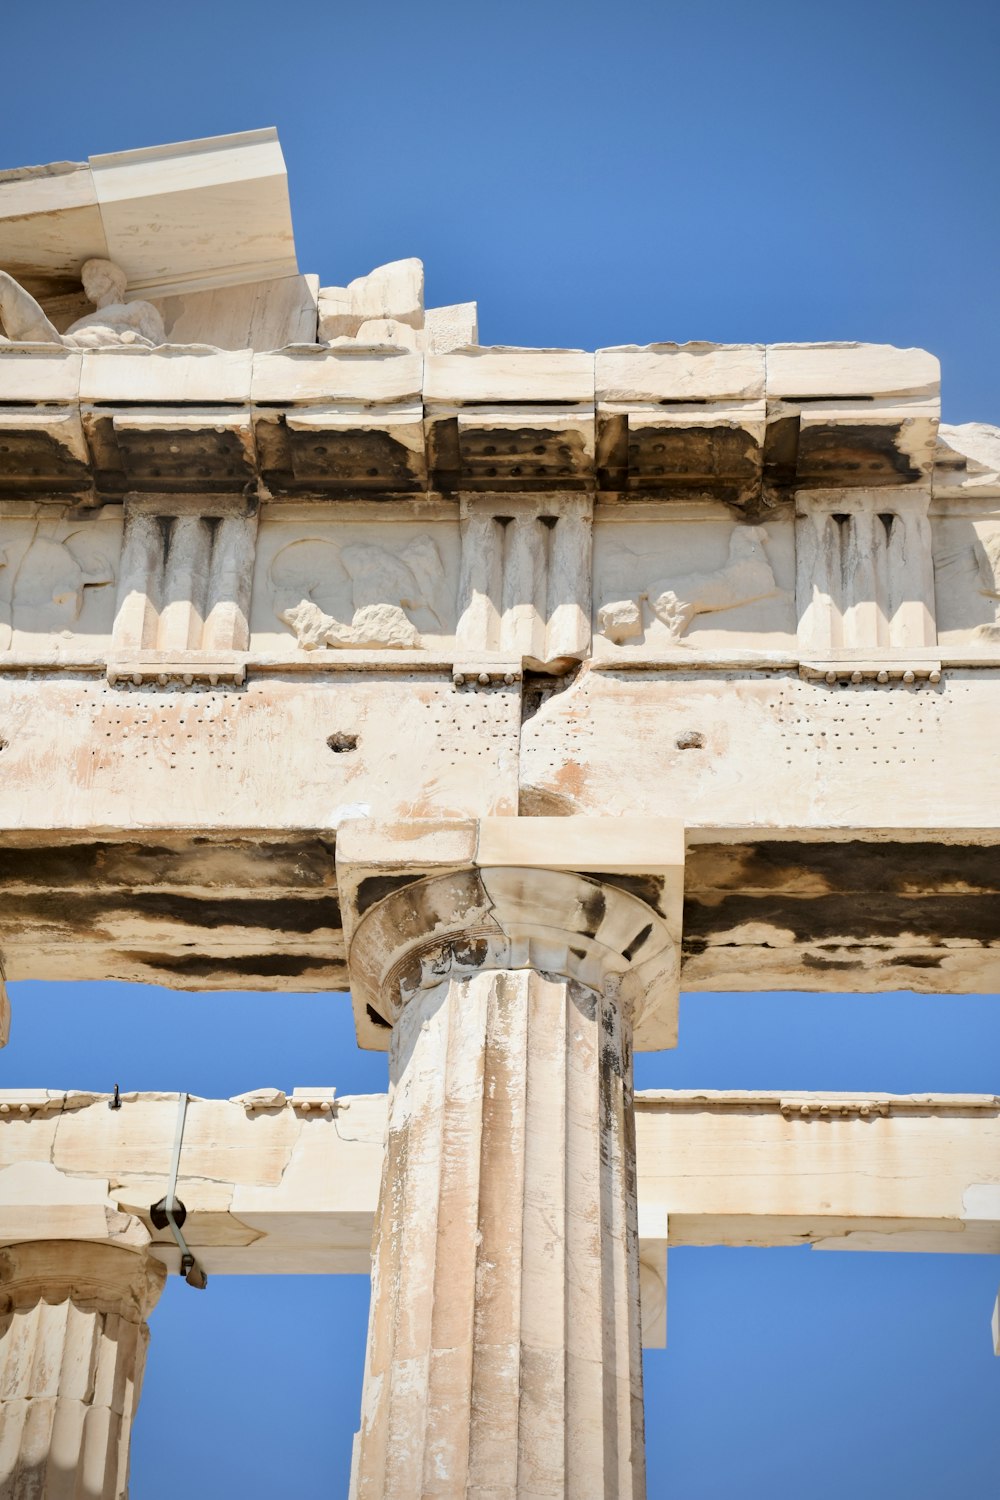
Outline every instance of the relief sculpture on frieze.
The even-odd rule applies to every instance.
[[[930,510],[933,576],[938,634],[942,645],[992,654],[1000,643],[1000,430],[981,423],[941,426],[933,500]]]
[[[76,527],[61,521],[23,520],[0,520],[0,650],[11,650],[16,632],[31,637],[65,636],[73,632],[100,633],[109,630],[114,601],[112,586],[115,582],[114,554],[118,538],[110,527],[92,523]],[[95,591],[103,591],[103,609],[85,610]]]
[[[941,633],[944,638],[966,636],[981,642],[1000,642],[1000,531],[981,524],[979,529],[970,518],[950,518],[939,522],[935,528],[934,571]]]
[[[341,546],[334,542],[307,537],[290,543],[276,555],[269,570],[276,616],[293,630],[300,647],[309,651],[324,647],[364,649],[417,649],[422,640],[413,616],[430,615],[438,632],[443,626],[434,602],[444,575],[441,557],[431,536],[422,533],[396,551],[373,542],[356,542]]]
[[[657,578],[633,599],[612,602],[602,606],[598,613],[600,629],[618,644],[640,634],[643,628],[642,607],[646,603],[651,614],[665,626],[671,642],[679,641],[696,615],[734,608],[770,597],[779,591],[764,548],[766,533],[762,527],[736,527],[732,531],[726,565],[712,572],[682,574],[678,577]]]
[[[792,629],[791,554],[787,525],[763,526],[710,522],[698,524],[696,535],[686,521],[607,526],[598,548],[595,575],[596,626],[598,635],[616,646],[673,647],[703,642],[689,635],[696,621],[714,632],[738,631],[742,636],[786,634]]]

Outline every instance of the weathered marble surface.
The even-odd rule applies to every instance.
[[[702,399],[665,403],[636,382],[614,387],[615,400],[602,398],[601,352],[467,347],[442,353],[351,336],[330,347],[309,341],[234,363],[231,350],[200,347],[211,341],[212,329],[185,322],[174,310],[163,348],[122,350],[90,351],[84,383],[76,384],[69,350],[59,386],[66,402],[147,403],[150,409],[181,400],[254,403],[253,423],[259,449],[249,474],[276,495],[366,490],[386,493],[596,490],[602,494],[696,502],[714,500],[737,506],[750,519],[802,489],[900,487],[927,482],[933,471],[940,399],[926,388],[928,355],[869,346],[802,347],[828,366],[831,390],[851,365],[861,386],[873,356],[893,356],[908,394],[854,402],[778,399],[732,404],[703,392]],[[21,404],[31,400],[43,346],[10,345],[0,348],[0,394]],[[690,369],[692,351],[727,353],[712,346],[660,345],[638,353],[655,366],[654,392]],[[114,488],[96,412],[87,426],[92,472],[75,476],[76,493]],[[314,465],[289,419],[309,405],[312,443],[326,442],[326,463]],[[135,466],[130,488],[159,489],[153,467]],[[415,404],[419,406],[420,440],[405,425]],[[21,410],[25,433],[47,413]],[[181,389],[177,384],[185,363],[199,379]],[[194,465],[184,472],[188,488],[195,487],[201,472]],[[232,319],[225,323],[225,342],[234,337]]]
[[[208,1270],[365,1270],[373,1228],[377,1264],[355,1495],[643,1496],[640,1336],[663,1343],[668,1244],[711,1242],[998,1250],[997,1100],[667,1095],[631,1107],[631,1049],[675,1044],[678,988],[992,989],[1000,985],[1000,771],[995,750],[1000,664],[1000,431],[939,426],[938,362],[926,352],[860,344],[737,346],[660,344],[589,351],[478,347],[474,304],[426,310],[420,262],[399,260],[336,288],[297,274],[278,144],[266,132],[0,177],[0,309],[11,342],[0,345],[0,1043],[7,1029],[4,977],[131,978],[197,988],[352,989],[360,1043],[391,1051],[390,1098],[339,1100],[322,1088],[192,1104],[179,1167],[193,1244]],[[121,1494],[153,1253],[174,1269],[179,1252],[145,1227],[167,1184],[176,1098],[0,1095],[0,1260],[26,1294],[0,1348],[37,1348],[63,1372],[28,1403],[15,1356],[6,1469],[44,1474],[63,1423],[76,1436],[64,1468],[88,1494]],[[130,1310],[89,1401],[72,1373],[125,1299]]]
[[[639,1271],[644,1344],[663,1347],[666,1324],[666,1253],[668,1244],[811,1244],[814,1248],[996,1254],[1000,1249],[1000,1102],[992,1095],[913,1096],[655,1091],[635,1096]],[[177,1096],[125,1094],[116,1112],[105,1095],[25,1089],[0,1093],[0,1295],[9,1308],[0,1318],[0,1401],[3,1405],[0,1475],[36,1473],[50,1460],[52,1421],[64,1425],[59,1461],[71,1460],[96,1495],[119,1495],[127,1469],[128,1433],[138,1397],[147,1336],[142,1320],[162,1286],[163,1268],[176,1272],[179,1250],[149,1219],[150,1206],[163,1195],[177,1119]],[[187,1110],[178,1179],[188,1241],[210,1274],[367,1272],[388,1118],[386,1096],[337,1097],[331,1088],[256,1089],[229,1101],[192,1099]],[[586,1325],[577,1257],[561,1291],[553,1284],[535,1310],[538,1332],[546,1331],[545,1310],[572,1303],[575,1340]],[[469,1113],[476,1093],[444,1087],[450,1072],[427,1058],[419,1080],[425,1092],[444,1091],[452,1133]],[[485,1220],[498,1234],[514,1220],[522,1179],[500,1172],[506,1197],[489,1196]],[[543,1070],[520,1096],[544,1124],[561,1102]],[[459,1217],[436,1228],[452,1309]],[[588,1133],[579,1088],[566,1118],[578,1167]],[[415,1105],[416,1073],[396,1110],[397,1133],[407,1114],[424,1128],[435,1120]],[[502,1447],[469,1424],[476,1464],[500,1461]],[[534,1264],[538,1224],[524,1239],[528,1267],[543,1293],[547,1256]],[[527,1219],[557,1198],[551,1187],[520,1199]],[[460,1163],[453,1155],[446,1164],[446,1190],[462,1205]],[[529,1175],[544,1171],[554,1135],[544,1130],[545,1153],[528,1163]],[[100,1375],[87,1389],[73,1383],[81,1362]],[[432,1436],[463,1435],[445,1411]],[[423,1049],[445,1044],[432,1014]],[[527,1453],[536,1464],[552,1456],[542,1437]],[[587,1391],[570,1381],[566,1397],[571,1410]],[[501,1410],[503,1381],[489,1393],[489,1412]],[[24,1381],[24,1351],[34,1352],[30,1391]],[[586,1175],[567,1179],[577,1197],[586,1190]],[[503,1152],[504,1131],[493,1131],[491,1150]],[[450,1041],[447,1051],[453,1073],[461,1050]],[[491,1316],[503,1318],[503,1297],[496,1295]],[[574,1086],[586,1084],[586,1068],[572,1074]]]
[[[815,1248],[1000,1254],[1000,1102],[991,1095],[822,1094],[798,1092],[665,1090],[635,1094],[640,1246],[644,1300],[667,1215],[670,1244],[810,1244]],[[192,1099],[188,1105],[177,1191],[188,1210],[187,1237],[210,1274],[367,1273],[384,1150],[388,1101],[384,1095],[341,1096],[331,1089],[302,1088],[289,1095],[271,1087],[226,1100]],[[105,1237],[109,1197],[118,1216],[139,1217],[151,1236],[152,1254],[175,1273],[180,1254],[168,1232],[152,1226],[148,1208],[163,1195],[177,1121],[177,1095],[123,1094],[121,1111],[108,1111],[108,1096],[72,1091],[0,1090],[0,1239],[12,1244],[35,1235]]]
[[[224,646],[189,631],[178,650],[249,650],[248,661],[288,648],[423,649],[456,657],[491,656],[556,671],[592,653],[600,660],[689,660],[708,670],[721,662],[718,653],[812,663],[884,657],[886,670],[930,658],[1000,664],[1000,485],[956,493],[947,467],[940,492],[923,487],[796,491],[794,506],[778,507],[752,525],[715,501],[596,504],[586,495],[466,495],[461,498],[247,500],[235,488],[257,460],[253,422],[245,411],[102,415],[95,405],[82,425],[70,411],[39,407],[46,432],[63,450],[62,466],[85,466],[88,440],[100,444],[104,463],[158,464],[161,489],[82,509],[68,497],[0,499],[0,665],[43,664],[47,651],[74,647],[85,666],[110,636],[137,649],[157,649],[124,615],[159,610],[159,594],[187,590],[192,610],[210,608],[195,581],[215,570],[242,625],[224,633]],[[171,369],[184,391],[211,378],[249,379],[251,355],[201,356],[176,351]],[[201,443],[225,484],[207,498],[165,488],[190,464],[190,443]],[[139,516],[168,518],[175,532],[140,565]],[[88,376],[87,355],[81,380],[134,379],[123,363]],[[351,633],[357,609],[389,611],[385,619]],[[191,551],[184,576],[171,577],[170,548]],[[327,617],[327,639],[313,610],[300,621],[282,617],[303,604]],[[307,411],[293,422],[300,437],[319,438]],[[57,372],[51,361],[28,365],[44,381]],[[118,625],[106,618],[119,582]],[[108,589],[99,604],[88,590]]]
[[[485,1492],[502,1495],[645,1497],[638,1222],[632,1094],[632,1048],[669,1045],[674,1039],[682,863],[679,823],[495,818],[459,823],[344,824],[338,852],[338,873],[359,1042],[389,1049],[390,1082],[385,1163],[373,1241],[372,1295],[361,1418],[351,1481],[357,1500]]]
[[[0,517],[0,653],[9,653],[12,658],[44,641],[54,644],[78,638],[87,648],[109,649],[115,618],[115,589],[122,543],[122,519],[119,511],[103,512],[99,518],[60,519],[58,512],[37,512],[33,515]]]
[[[337,847],[338,889],[349,955],[358,1039],[365,1046],[384,1050],[410,994],[450,973],[459,976],[482,968],[542,971],[619,998],[638,1049],[673,1047],[676,1033],[684,853],[682,824],[669,819],[581,818],[569,819],[502,817],[382,823],[369,818],[345,821]]]
[[[142,300],[125,303],[127,279],[125,272],[113,262],[100,258],[91,258],[83,262],[80,273],[84,297],[94,307],[70,323],[64,333],[58,330],[33,296],[5,271],[0,271],[0,326],[6,336],[2,342],[54,345],[72,349],[115,347],[123,345],[152,348],[167,342],[162,316],[152,303]]]
[[[253,583],[252,650],[279,653],[293,643],[304,650],[324,654],[328,649],[449,651],[454,645],[461,547],[457,519],[441,512],[433,522],[410,521],[400,512],[386,514],[377,504],[355,504],[342,519],[319,512],[310,528],[304,510],[298,519],[277,513],[264,521],[258,544]]]
[[[445,973],[407,999],[392,1031],[386,1155],[372,1257],[372,1300],[364,1390],[352,1488],[360,1500],[472,1493],[629,1497],[645,1496],[637,1227],[629,1013],[617,995],[554,974],[489,966]]]
[[[636,656],[649,657],[676,647],[722,649],[738,640],[745,649],[793,650],[797,641],[794,597],[795,543],[791,519],[786,512],[762,525],[740,525],[723,509],[685,507],[679,516],[671,505],[635,507],[639,514],[622,516],[609,506],[595,525],[594,591],[595,613],[595,655],[612,660],[619,654],[608,647],[622,647]]]
[[[70,1493],[93,1500],[118,1500],[127,1494],[131,1428],[140,1393],[149,1334],[145,1321],[166,1280],[163,1267],[147,1254],[148,1234],[132,1219],[139,1244],[129,1247],[101,1239],[23,1239],[0,1248],[0,1491],[14,1499]]]

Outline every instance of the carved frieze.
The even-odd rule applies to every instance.
[[[688,657],[721,666],[738,654],[773,655],[815,677],[907,681],[940,670],[949,647],[984,662],[1000,654],[1000,477],[974,471],[953,455],[938,491],[923,485],[798,491],[794,505],[773,506],[751,520],[718,501],[653,500],[598,504],[582,493],[465,493],[458,498],[265,500],[259,537],[256,502],[237,494],[129,494],[124,503],[88,508],[18,497],[0,504],[0,650],[28,663],[47,656],[107,667],[115,679],[243,676],[247,663],[292,657],[303,667],[354,652],[425,652],[466,682],[515,679],[522,670],[563,673],[576,661]]]
[[[330,650],[439,650],[454,639],[459,565],[458,523],[453,518],[424,524],[399,516],[395,520],[379,519],[377,509],[360,504],[349,509],[351,519],[337,520],[325,509],[313,519],[264,519],[259,537],[251,619],[251,639],[254,651],[277,652],[297,648],[320,655]]]
[[[121,538],[121,512],[103,513],[88,520],[0,514],[0,652],[23,650],[33,653],[75,636],[86,638],[91,646],[109,643],[114,615],[114,589]]]
[[[671,509],[660,507],[634,519],[628,514],[601,518],[595,528],[594,558],[595,654],[607,655],[619,647],[646,655],[660,651],[751,645],[761,650],[786,648],[794,642],[794,537],[789,517],[779,515],[765,525],[738,524],[723,508],[685,508],[675,520]]]
[[[961,514],[937,515],[933,520],[933,563],[939,638],[942,643],[970,642],[985,645],[1000,645],[1000,511],[1000,507]]]

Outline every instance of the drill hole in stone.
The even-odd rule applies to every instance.
[[[676,736],[676,747],[681,750],[705,748],[705,736],[702,732],[695,730],[684,730]]]
[[[358,738],[357,734],[342,733],[338,732],[330,735],[327,740],[328,747],[336,754],[346,753],[355,750],[358,744]]]

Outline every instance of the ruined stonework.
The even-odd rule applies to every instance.
[[[103,1099],[42,1093],[0,1095],[0,1400],[0,1485],[20,1497],[45,1469],[57,1424],[71,1423],[80,1495],[123,1495],[147,1310],[164,1274],[373,1270],[373,1307],[352,1492],[374,1496],[643,1496],[640,1341],[664,1343],[667,1242],[843,1245],[999,1251],[995,1098],[632,1095],[632,1050],[676,1045],[679,989],[991,991],[999,988],[1000,429],[941,425],[938,362],[924,351],[866,344],[629,346],[592,351],[480,347],[475,304],[425,308],[422,264],[404,259],[326,287],[297,268],[283,161],[272,130],[0,175],[0,1044],[12,1029],[5,980],[109,977],[192,989],[351,990],[359,1044],[389,1052],[389,1098],[339,1100],[333,1090],[254,1090],[230,1102],[130,1098],[110,1123]],[[32,1388],[20,1350],[99,1347],[100,1373],[82,1395],[70,1368]],[[817,1122],[838,1133],[847,1172],[836,1193],[817,1191]],[[145,1159],[178,1155],[154,1216]],[[923,1180],[928,1117],[940,1124],[941,1177]],[[193,1212],[186,1241],[170,1206],[174,1191]],[[745,1184],[764,1174],[775,1188],[765,1204]],[[350,1148],[331,1128],[350,1109]]]

